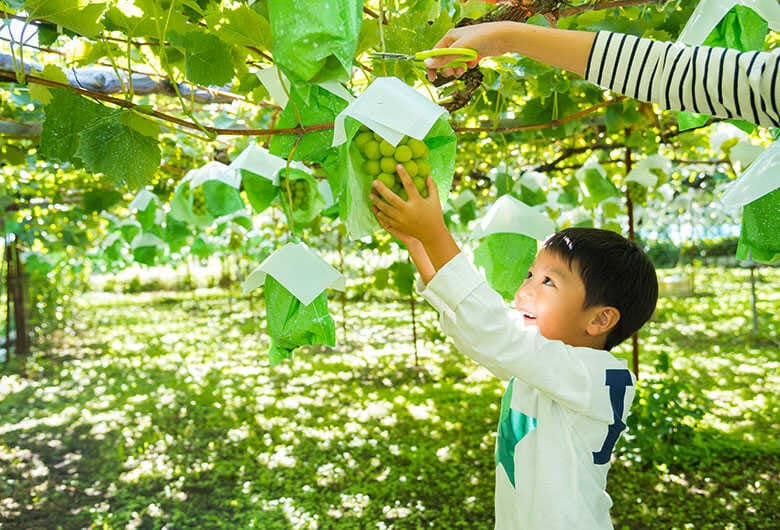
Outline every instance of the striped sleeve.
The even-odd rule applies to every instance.
[[[656,41],[618,33],[599,31],[592,47],[585,74],[587,81],[642,101],[652,101],[669,110],[683,110],[727,118],[741,118],[766,127],[780,127],[780,84],[778,80],[780,65],[780,49],[773,52],[741,52],[734,49],[687,45],[680,43]]]

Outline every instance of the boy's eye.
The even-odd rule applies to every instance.
[[[531,271],[529,270],[527,273],[526,279],[529,279],[533,277],[531,276],[533,276]]]
[[[549,277],[545,277],[543,281],[543,283],[544,285],[555,286],[555,284],[553,280]]]

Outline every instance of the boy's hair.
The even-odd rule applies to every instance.
[[[555,253],[568,262],[568,266],[578,273],[585,286],[585,308],[597,305],[605,305],[617,308],[620,313],[619,321],[607,335],[605,349],[609,350],[630,336],[650,318],[655,308],[658,295],[658,285],[656,273],[652,262],[637,244],[612,231],[590,228],[567,228],[549,237],[543,244],[543,249]]]

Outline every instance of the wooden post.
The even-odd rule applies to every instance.
[[[411,310],[412,324],[413,337],[414,353],[414,366],[417,367],[419,366],[417,339],[415,302],[414,293],[413,289],[409,296]]]
[[[6,267],[7,303],[6,308],[8,321],[11,314],[10,305],[13,304],[13,314],[16,334],[14,352],[18,355],[29,355],[29,346],[26,311],[24,297],[23,269],[18,248],[16,236],[12,234],[12,238],[6,238]],[[10,332],[7,326],[6,331],[6,349],[10,352]]]
[[[4,251],[3,262],[5,269],[4,282],[5,280],[6,304],[5,340],[6,360],[7,362],[10,358],[11,344],[11,337],[10,333],[11,325],[11,313],[12,299],[10,290],[11,280],[10,275],[11,263],[11,259],[9,241],[9,237],[4,233]]]
[[[340,298],[341,308],[342,323],[343,341],[345,345],[347,342],[347,330],[346,297],[346,286],[341,292]],[[340,228],[337,228],[339,260],[339,271],[343,277],[345,268],[344,263],[343,234]]]

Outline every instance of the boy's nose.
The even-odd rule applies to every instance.
[[[516,307],[520,304],[519,303],[530,298],[531,296],[531,291],[526,284],[522,284],[517,290],[515,294],[514,299]]]

